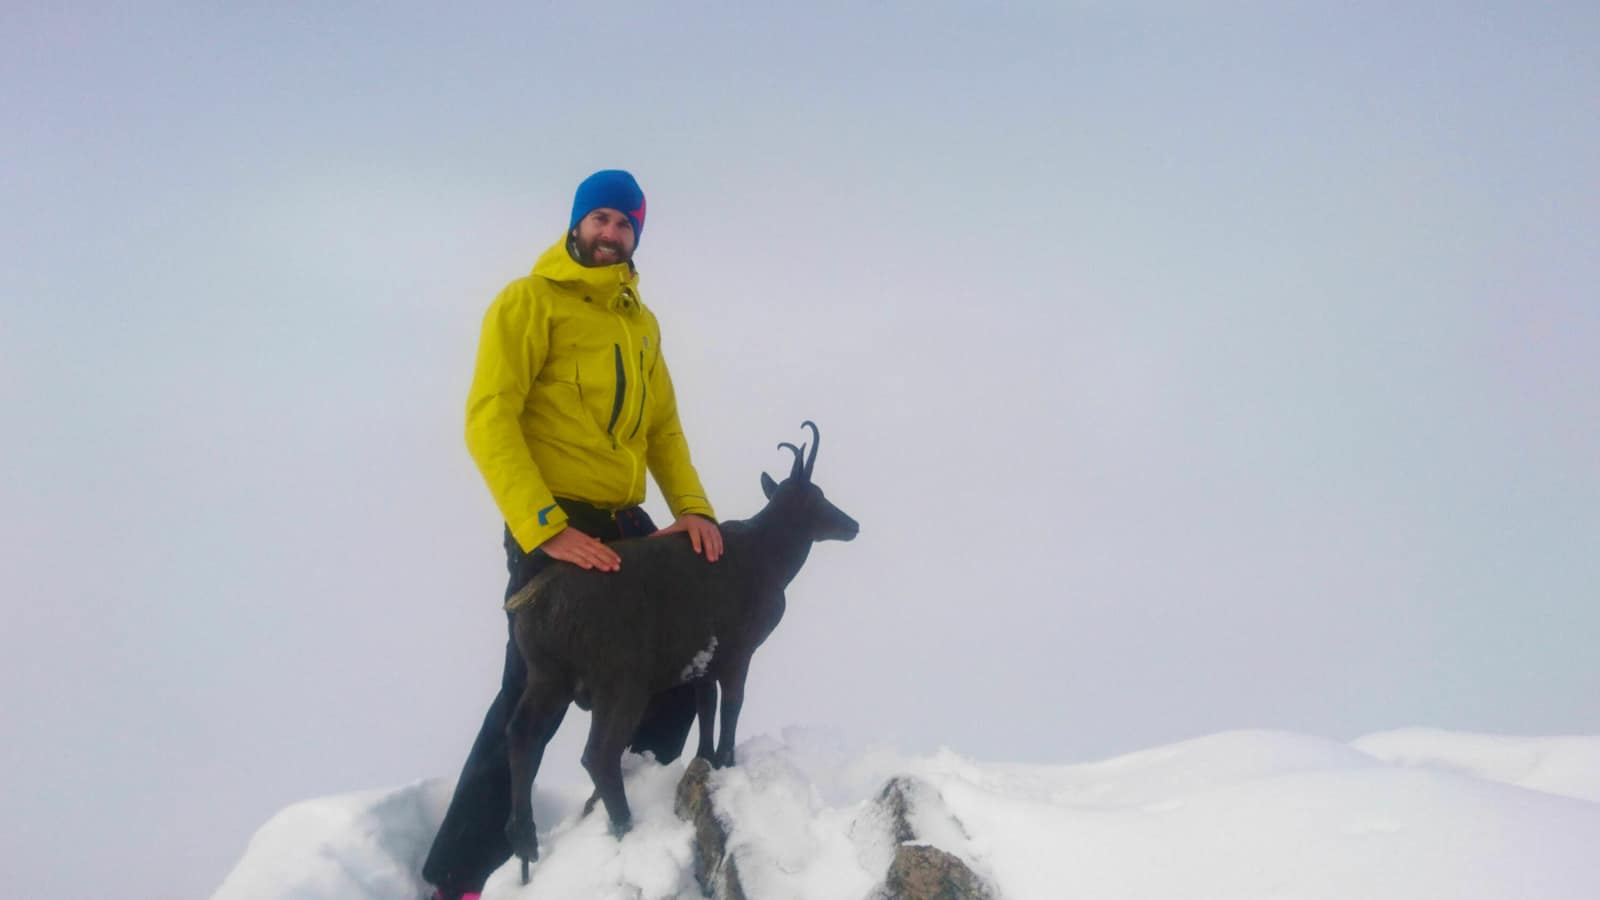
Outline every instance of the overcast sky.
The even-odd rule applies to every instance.
[[[503,637],[501,522],[462,444],[463,404],[483,308],[561,234],[578,180],[604,166],[634,170],[651,202],[638,260],[700,471],[724,518],[756,511],[761,470],[781,475],[806,417],[822,428],[816,479],[863,527],[857,542],[821,547],[791,589],[788,618],[756,658],[741,735],[819,724],[916,753],[944,746],[989,761],[1079,762],[1228,728],[1279,728],[1338,738],[1407,725],[1531,734],[1600,733],[1600,115],[1600,8],[1591,3],[985,4],[844,2],[755,10],[744,4],[517,4],[468,12],[426,3],[295,9],[8,3],[0,14],[0,416],[7,437],[0,458],[0,809],[10,887],[25,895],[88,896],[115,882],[149,898],[206,896],[259,823],[293,800],[456,773],[498,678]],[[574,781],[584,719],[575,713],[549,754],[544,778]]]

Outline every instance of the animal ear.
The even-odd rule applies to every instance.
[[[767,499],[771,499],[777,488],[777,485],[768,473],[763,472],[761,476],[761,482],[763,491]]]

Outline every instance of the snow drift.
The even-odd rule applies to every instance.
[[[874,799],[889,779],[901,775],[922,786],[912,813],[919,839],[957,856],[1006,899],[1092,897],[1107,900],[1280,898],[1404,898],[1592,900],[1600,890],[1600,737],[1517,738],[1412,730],[1372,735],[1348,744],[1280,732],[1229,732],[1084,765],[981,764],[950,751],[911,758],[883,748],[853,748],[825,733],[792,729],[741,744],[739,767],[712,774],[711,788],[744,887],[751,898],[865,898],[882,883],[898,841]],[[416,874],[449,795],[449,781],[429,780],[405,787],[308,801],[286,808],[261,828],[213,900],[390,900],[425,896]],[[579,817],[588,785],[534,789],[543,855],[525,888],[511,865],[493,875],[484,898],[699,898],[693,871],[693,828],[673,815],[674,791],[685,765],[659,766],[629,756],[625,775],[636,826],[620,843],[608,836],[603,815]]]

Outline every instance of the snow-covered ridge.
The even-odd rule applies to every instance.
[[[1557,737],[1525,738],[1456,733],[1426,729],[1410,729],[1370,735],[1352,743],[1359,749],[1387,762],[1444,769],[1536,790],[1600,803],[1600,768],[1594,764],[1600,757],[1600,737]]]
[[[1006,898],[1326,898],[1330,897],[1590,900],[1600,892],[1600,737],[1520,738],[1410,730],[1368,736],[1348,744],[1281,732],[1228,732],[1083,765],[982,764],[949,751],[913,758],[885,749],[850,748],[828,735],[790,728],[779,738],[759,737],[740,746],[740,767],[713,774],[712,787],[746,891],[751,898],[865,898],[882,880],[896,843],[872,800],[890,778],[904,774],[932,789],[914,816],[919,838],[959,857]],[[395,789],[306,801],[285,809],[262,827],[213,900],[417,898],[425,892],[416,874],[449,795],[450,782],[436,779]],[[535,787],[535,813],[544,854],[525,889],[509,865],[492,877],[485,898],[685,898],[701,896],[692,873],[692,829],[673,814],[674,791],[685,765],[657,766],[629,757],[626,776],[636,827],[621,843],[608,836],[602,815],[578,817],[589,786]]]

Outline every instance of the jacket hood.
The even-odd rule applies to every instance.
[[[563,235],[538,258],[532,270],[532,275],[546,279],[574,291],[590,294],[611,302],[626,288],[637,290],[638,274],[630,261],[607,266],[588,267],[577,262],[567,250],[567,234]]]

